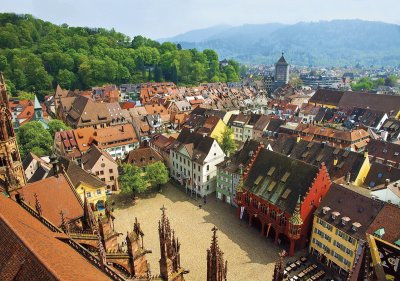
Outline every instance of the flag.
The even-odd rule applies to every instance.
[[[244,212],[245,207],[243,206],[241,206],[240,215],[240,219],[242,219]]]

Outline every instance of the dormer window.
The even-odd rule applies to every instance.
[[[340,216],[340,213],[336,211],[334,211],[333,213],[332,211],[332,216],[331,216],[333,220],[334,220]]]
[[[346,225],[350,220],[350,218],[348,217],[343,217],[342,220],[342,225]]]
[[[361,224],[357,222],[354,222],[352,225],[352,229],[353,231],[357,231],[361,226]]]
[[[322,213],[326,215],[331,209],[330,207],[326,206],[322,208]]]
[[[379,238],[382,238],[385,233],[385,232],[384,228],[379,228],[381,229],[376,230],[374,233],[375,236]]]

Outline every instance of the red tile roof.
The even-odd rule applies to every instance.
[[[60,211],[62,211],[67,219],[72,220],[83,216],[83,208],[82,203],[73,186],[68,183],[68,180],[62,173],[57,176],[53,176],[24,186],[21,190],[21,194],[27,204],[34,208],[35,204],[35,199],[34,195],[37,194],[37,198],[40,203],[43,215],[54,224],[58,226],[62,224],[61,220]]]
[[[15,202],[10,199],[0,195],[0,280],[94,280],[111,280],[105,274],[95,267],[80,254],[63,241],[69,239],[64,233],[59,233],[53,232]]]

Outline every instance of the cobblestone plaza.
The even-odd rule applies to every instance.
[[[159,263],[160,254],[158,232],[158,222],[161,213],[160,208],[164,205],[172,227],[181,244],[181,265],[191,271],[185,279],[196,281],[205,280],[206,274],[206,250],[210,245],[212,234],[211,230],[214,225],[219,229],[218,234],[220,248],[224,253],[224,257],[228,262],[228,280],[271,280],[274,264],[277,258],[278,248],[272,241],[261,237],[257,229],[248,227],[246,221],[240,221],[235,217],[236,209],[219,201],[213,197],[209,197],[206,205],[200,200],[191,199],[187,194],[168,183],[161,192],[137,201],[134,206],[128,198],[127,201],[115,199],[115,227],[118,232],[124,233],[133,227],[134,218],[137,217],[145,234],[144,239],[144,246],[154,252],[148,255],[148,259],[152,267],[151,271],[156,275],[159,271]]]

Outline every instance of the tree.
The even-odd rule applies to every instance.
[[[133,193],[133,197],[137,193],[141,193],[147,190],[148,184],[148,183],[143,175],[143,173],[142,169],[136,166],[124,163],[122,166],[123,172],[121,176],[119,178],[120,182],[121,190],[124,193]]]
[[[76,82],[76,75],[72,72],[66,69],[60,69],[58,73],[57,80],[58,84],[64,89],[73,89],[74,86]]]
[[[237,149],[237,145],[234,139],[233,138],[233,131],[231,128],[227,127],[226,127],[219,139],[217,140],[221,148],[227,156],[228,156]]]
[[[374,84],[369,77],[362,77],[358,82],[350,84],[353,91],[358,91],[362,90],[365,91],[369,91],[373,89],[374,88]]]
[[[19,145],[22,159],[26,156],[28,152],[33,152],[39,157],[51,154],[51,149],[53,141],[49,131],[46,130],[40,122],[36,121],[32,121],[20,127],[17,132],[17,137]]]
[[[69,127],[60,120],[56,119],[54,119],[48,122],[48,130],[52,138],[54,138],[56,132],[60,131],[64,131],[70,129]]]
[[[35,94],[33,93],[23,91],[19,91],[21,92],[18,92],[18,96],[19,100],[29,100],[34,101],[35,97]]]
[[[156,162],[151,164],[150,164],[145,168],[146,174],[146,179],[153,185],[159,186],[168,182],[169,178],[169,175],[166,167],[163,162],[159,161]]]
[[[398,81],[397,83],[398,79],[395,75],[391,75],[385,79],[385,85],[391,87],[396,87],[398,83]]]

